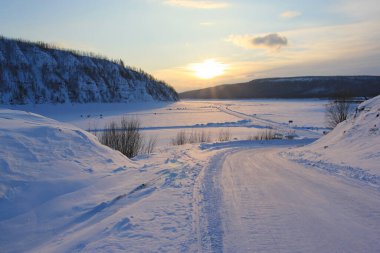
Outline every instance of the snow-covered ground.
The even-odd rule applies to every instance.
[[[336,174],[343,174],[350,177],[364,181],[377,187],[380,187],[380,110],[379,96],[375,99],[369,100],[361,104],[357,108],[353,113],[348,120],[338,125],[332,132],[310,145],[284,153],[283,155],[291,159],[304,164],[309,167],[318,168]]]
[[[217,139],[220,128],[228,128],[233,138],[244,140],[256,134],[258,129],[271,127],[285,135],[288,129],[296,129],[299,134],[304,137],[319,137],[325,129],[324,124],[324,105],[328,102],[324,100],[307,99],[303,100],[281,100],[270,99],[266,100],[186,100],[174,103],[165,103],[161,102],[149,103],[114,104],[83,104],[29,105],[0,106],[7,108],[32,112],[61,121],[72,124],[85,130],[103,130],[106,124],[113,120],[118,120],[123,117],[130,119],[139,119],[144,133],[149,136],[157,136],[159,146],[166,146],[179,131],[184,130],[189,133],[194,129],[210,132],[213,140]]]
[[[24,252],[28,250],[39,252],[74,252],[84,250],[90,252],[96,251],[105,252],[136,252],[189,250],[194,241],[192,233],[192,196],[195,179],[205,162],[205,156],[191,146],[186,146],[173,149],[161,149],[149,159],[141,157],[131,161],[119,153],[101,145],[94,136],[74,127],[30,113],[8,110],[1,110],[0,140],[2,148],[0,152],[1,175],[0,186],[1,191],[0,200],[0,252]]]
[[[380,97],[361,105],[356,115],[316,142],[324,128],[323,112],[326,101],[312,100],[183,101],[169,104],[67,105],[21,106],[0,110],[0,252],[380,252],[380,208],[379,133],[376,129],[379,123]],[[124,117],[136,117],[141,121],[145,133],[160,137],[160,144],[153,154],[139,156],[131,160],[99,143],[96,137],[83,130],[95,124],[100,130],[109,120]],[[168,145],[170,139],[180,130],[204,129],[216,135],[219,130],[228,127],[232,133],[232,141],[207,143],[178,146]],[[298,137],[292,140],[250,141],[246,137],[268,128],[285,134],[294,132]],[[53,119],[23,111],[31,111]]]
[[[211,172],[205,180],[207,192],[208,208],[212,215],[206,219],[213,228],[208,230],[211,235],[211,252],[217,252],[363,252],[378,252],[380,248],[380,192],[357,182],[353,182],[330,176],[314,170],[306,170],[303,166],[287,160],[277,154],[284,149],[266,148],[264,149],[250,149],[229,154],[218,161],[217,170]]]

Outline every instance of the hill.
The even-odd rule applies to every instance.
[[[163,148],[159,153],[130,160],[119,152],[102,145],[95,136],[72,125],[60,122],[35,114],[16,110],[0,109],[0,143],[4,148],[0,149],[0,253],[25,252],[159,252],[163,250],[167,252],[187,251],[187,247],[194,247],[192,228],[193,222],[191,218],[194,182],[201,169],[206,166],[206,162],[199,159],[200,152],[179,147]]]
[[[178,101],[178,95],[175,90],[164,82],[158,80],[141,70],[129,67],[125,67],[122,61],[112,61],[106,58],[93,54],[71,50],[63,50],[42,42],[35,43],[21,40],[17,40],[0,37],[0,104],[59,103],[88,103],[97,102],[106,103],[140,101]]]
[[[238,99],[261,98],[331,98],[343,93],[351,96],[360,97],[372,97],[380,94],[380,76],[326,76],[316,76],[314,77],[300,77],[278,78],[257,79],[246,83],[232,84],[223,85],[180,93],[180,98],[207,99]]]
[[[333,173],[347,175],[353,178],[368,182],[376,186],[380,185],[380,133],[379,129],[380,111],[380,95],[360,104],[350,117],[345,121],[339,124],[329,133],[312,144],[296,149],[289,153],[290,158],[307,165]]]

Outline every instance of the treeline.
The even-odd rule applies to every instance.
[[[333,98],[345,94],[349,94],[353,97],[372,97],[380,94],[380,76],[315,76],[311,77],[300,77],[278,78],[257,79],[246,83],[223,85],[197,90],[180,93],[180,98],[185,98],[208,99],[212,98],[217,99],[239,99],[262,98]]]

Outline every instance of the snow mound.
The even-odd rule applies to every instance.
[[[100,144],[95,136],[73,126],[40,116],[36,114],[12,110],[0,110],[0,141],[1,145],[0,154],[0,211],[0,220],[8,219],[31,210],[32,208],[53,198],[79,189],[88,186],[94,179],[103,176],[122,165],[126,168],[132,166],[132,162],[120,153]]]
[[[380,125],[380,96],[379,96],[364,102],[357,107],[352,115],[345,121],[341,123],[331,132],[317,141],[307,146],[295,150],[286,154],[291,159],[338,174],[344,174],[350,177],[366,181],[372,184],[380,185],[380,133],[379,129]]]
[[[201,170],[207,165],[209,154],[204,154],[191,146],[161,148],[159,153],[150,155],[148,160],[142,156],[129,160],[120,153],[100,144],[96,137],[76,127],[30,113],[12,110],[0,110],[0,206],[0,252],[134,252],[195,252],[198,246],[194,237],[193,202],[194,186]]]

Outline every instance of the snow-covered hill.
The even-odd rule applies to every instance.
[[[335,173],[348,175],[353,178],[360,179],[376,185],[380,186],[380,115],[380,95],[360,104],[350,117],[345,121],[341,123],[331,132],[314,143],[310,145],[295,150],[289,153],[291,158],[308,165],[326,170]]]
[[[73,126],[30,113],[20,111],[0,109],[0,252],[162,252],[195,251],[188,249],[196,246],[192,230],[192,200],[193,186],[200,170],[207,165],[199,160],[202,156],[193,151],[193,147],[170,148],[154,155],[150,159],[136,158],[133,162],[120,153],[100,144],[95,136]]]
[[[78,103],[101,102],[105,103],[118,102],[145,101],[175,101],[179,99],[175,90],[165,83],[156,79],[143,71],[125,67],[122,61],[111,61],[106,58],[75,51],[60,50],[44,43],[34,43],[0,37],[0,104],[51,103]]]
[[[58,195],[66,194],[87,186],[91,179],[106,175],[116,169],[123,169],[133,167],[132,162],[120,153],[100,144],[95,136],[73,126],[55,121],[35,114],[20,111],[8,110],[0,110],[0,141],[1,145],[0,158],[0,172],[1,176],[0,187],[0,204],[1,208],[0,219],[10,218],[26,211]]]

